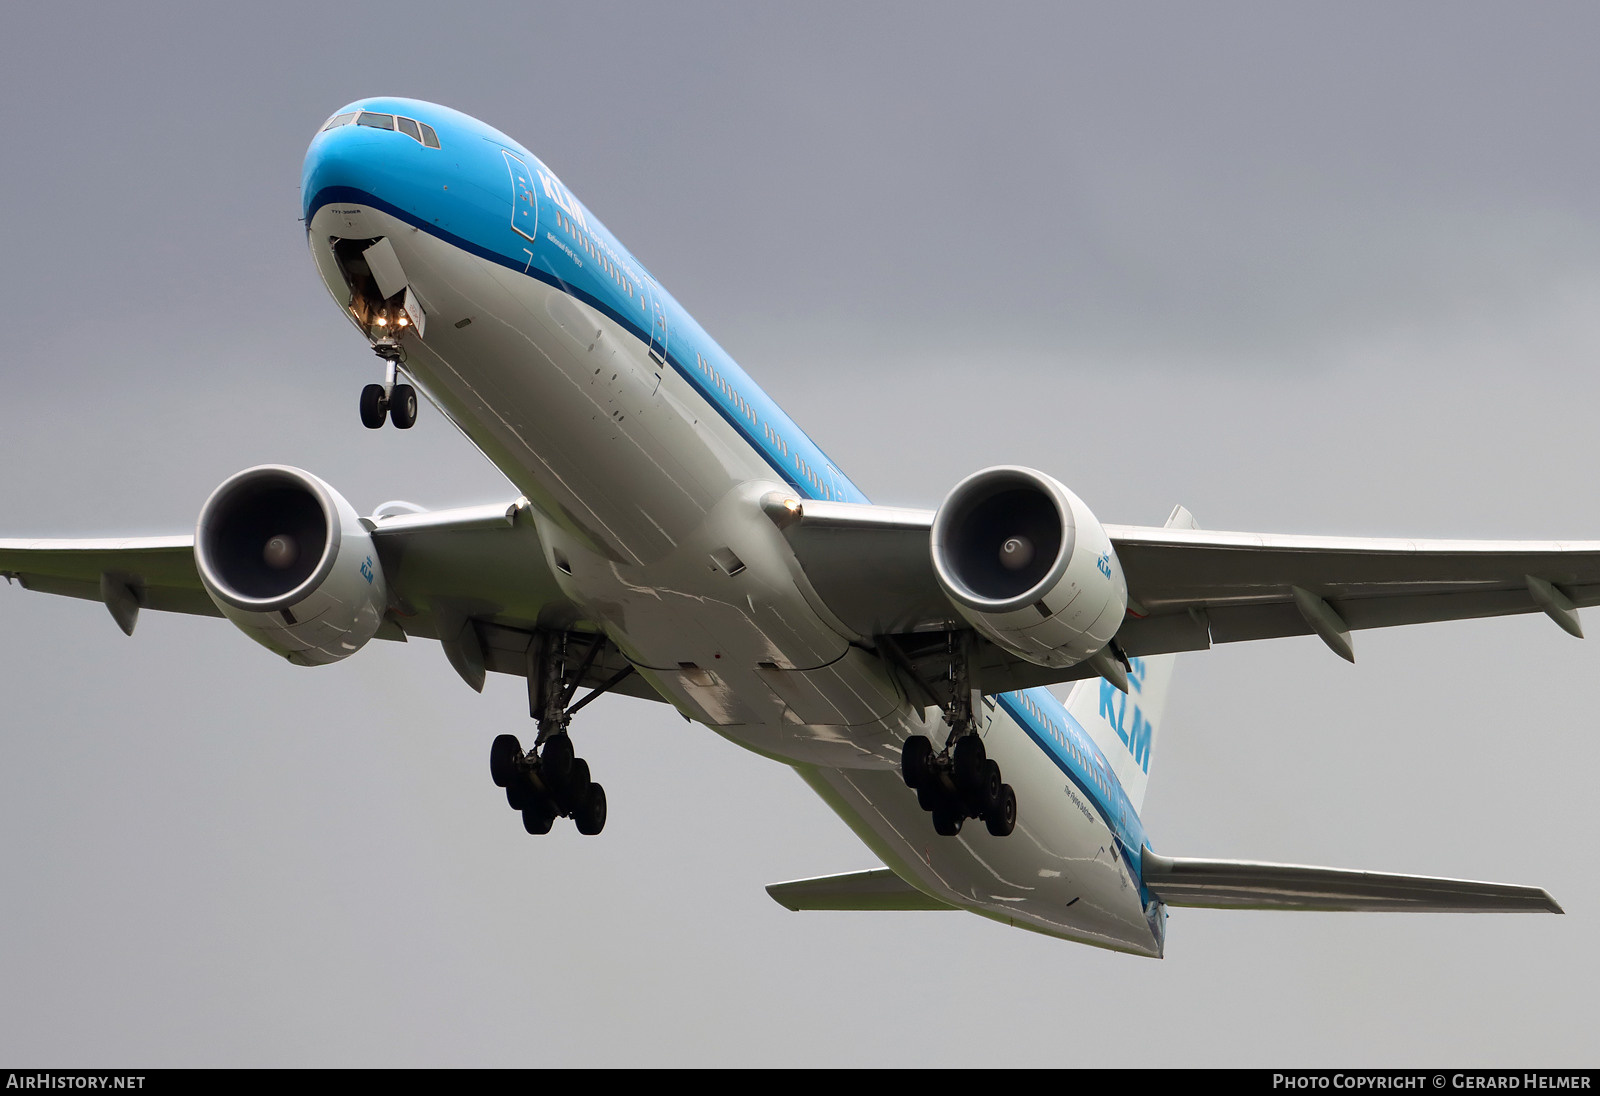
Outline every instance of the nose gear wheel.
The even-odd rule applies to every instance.
[[[373,347],[374,351],[385,363],[385,381],[381,384],[369,384],[363,388],[360,399],[360,415],[363,425],[370,429],[380,429],[387,418],[397,429],[409,429],[415,424],[418,410],[418,396],[413,386],[398,381],[398,368],[404,357],[404,352],[395,338],[386,336],[377,340]]]

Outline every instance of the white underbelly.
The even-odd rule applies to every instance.
[[[1158,957],[1162,953],[1161,911],[1155,911],[1155,927],[1143,904],[1138,883],[1102,816],[1002,709],[985,720],[984,745],[1016,792],[1018,807],[1016,829],[1006,837],[990,836],[981,822],[969,819],[957,837],[941,837],[897,772],[797,767],[801,775],[896,874],[934,897],[1005,922],[1105,948]]]
[[[944,742],[939,712],[910,704],[887,666],[805,593],[805,580],[783,536],[759,508],[763,493],[784,489],[760,455],[680,376],[623,327],[557,289],[459,249],[382,212],[352,207],[319,211],[309,233],[320,272],[337,299],[343,284],[326,243],[329,237],[388,237],[428,318],[425,337],[406,336],[405,372],[535,506],[547,564],[567,595],[600,625],[647,679],[681,711],[751,750],[792,764],[885,862],[928,893],[989,916],[1105,947],[1159,955],[1161,941],[1146,920],[1136,885],[1104,822],[1075,795],[1064,776],[1001,710],[990,714],[985,745],[1016,789],[1018,826],[1008,838],[993,838],[973,822],[956,838],[939,837],[897,772],[902,742],[913,733]]]
[[[462,250],[380,211],[325,208],[314,217],[310,239],[324,280],[338,298],[343,284],[328,255],[327,237],[387,237],[428,317],[425,337],[404,335],[405,369],[440,408],[535,505],[607,557],[633,564],[667,555],[701,523],[706,513],[738,483],[774,475],[768,466],[671,366],[657,363],[643,344],[619,324],[548,284]]]
[[[781,534],[760,509],[761,496],[784,487],[770,467],[691,385],[618,324],[543,282],[472,255],[379,212],[325,209],[313,220],[313,250],[330,236],[388,237],[428,317],[425,337],[404,336],[406,372],[535,505],[549,566],[566,594],[601,626],[647,679],[684,713],[751,749],[791,763],[886,767],[897,763],[900,741],[923,726],[879,656],[856,645],[802,593],[803,575]],[[343,282],[322,244],[317,261],[337,298]]]

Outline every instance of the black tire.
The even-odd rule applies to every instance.
[[[570,737],[565,732],[554,736],[547,740],[541,752],[542,775],[547,784],[553,787],[560,787],[564,785],[570,773],[574,759],[574,751]]]
[[[396,384],[389,401],[389,417],[397,429],[409,429],[415,424],[418,412],[418,399],[414,388],[407,384]]]
[[[986,814],[998,809],[1004,785],[1001,771],[997,763],[990,759],[985,761],[979,790],[978,803],[982,811]]]
[[[590,783],[585,804],[576,812],[574,819],[579,833],[588,836],[598,835],[604,829],[607,813],[606,799],[603,786],[597,783]]]
[[[931,764],[933,756],[932,744],[926,736],[915,735],[908,738],[902,748],[902,777],[907,786],[916,789],[926,784],[931,773]]]
[[[981,738],[976,733],[968,733],[958,740],[953,751],[953,774],[956,785],[963,793],[976,798],[982,788],[986,758],[986,752]]]
[[[948,807],[942,806],[935,809],[932,813],[933,822],[936,833],[941,836],[955,836],[960,833],[964,818],[956,811]]]
[[[495,786],[505,788],[516,773],[516,760],[522,756],[523,751],[516,736],[508,734],[503,734],[496,737],[491,745],[490,758],[490,774]]]
[[[360,398],[360,415],[363,425],[370,429],[378,429],[383,426],[387,412],[384,396],[384,390],[382,384],[369,384],[363,388]]]
[[[944,800],[944,796],[936,785],[931,782],[917,789],[917,797],[919,806],[925,811],[930,812],[937,810]]]
[[[538,802],[523,810],[522,814],[524,827],[527,833],[531,835],[539,835],[548,834],[552,829],[556,815],[548,807],[544,802]]]
[[[535,790],[525,776],[517,776],[510,780],[505,787],[507,803],[514,811],[522,811],[535,801]]]
[[[586,759],[576,758],[572,762],[567,776],[560,789],[560,794],[563,801],[575,811],[585,804],[592,784],[590,769]]]
[[[1010,784],[1003,784],[995,807],[986,814],[985,825],[991,835],[998,837],[1008,836],[1014,831],[1017,814],[1017,806],[1014,792]]]

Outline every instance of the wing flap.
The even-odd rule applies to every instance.
[[[1529,886],[1307,866],[1244,861],[1162,857],[1145,849],[1142,854],[1142,876],[1146,887],[1168,906],[1196,908],[1387,912],[1564,912],[1545,889]]]
[[[790,910],[870,911],[949,910],[957,908],[927,896],[899,878],[888,867],[772,884],[765,889],[779,904]]]
[[[454,634],[469,619],[530,633],[543,628],[567,628],[580,621],[581,613],[558,586],[525,501],[372,519],[371,532],[385,575],[400,602],[395,612],[403,629],[410,635],[438,639],[445,633]]]
[[[859,635],[869,636],[962,626],[960,617],[935,580],[928,542],[933,513],[929,511],[807,500],[798,519],[784,529],[807,580],[831,612]]]

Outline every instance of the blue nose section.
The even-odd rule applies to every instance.
[[[505,266],[527,271],[537,231],[539,193],[536,184],[542,165],[520,145],[481,121],[437,105],[410,99],[378,98],[359,101],[344,108],[311,140],[302,168],[302,215],[308,230],[315,216],[329,206],[378,210],[451,244]]]
[[[444,167],[444,154],[438,130],[444,108],[415,100],[376,97],[350,104],[335,115],[312,140],[303,165],[302,182],[303,215],[308,219],[330,201],[384,204],[397,208],[415,204],[426,184],[431,183]]]
[[[411,140],[400,134],[351,123],[321,132],[313,139],[305,157],[302,173],[302,212],[308,223],[317,210],[330,203],[369,202],[393,191],[395,183],[404,177],[403,167],[392,162],[406,152],[396,142]]]
[[[507,172],[508,155],[530,166],[537,161],[508,138],[481,122],[438,105],[410,99],[374,98],[347,105],[311,140],[302,170],[302,214],[308,225],[317,212],[329,204],[357,205],[381,209],[425,230],[469,236],[491,250],[505,250],[494,228],[511,223],[512,179]]]

